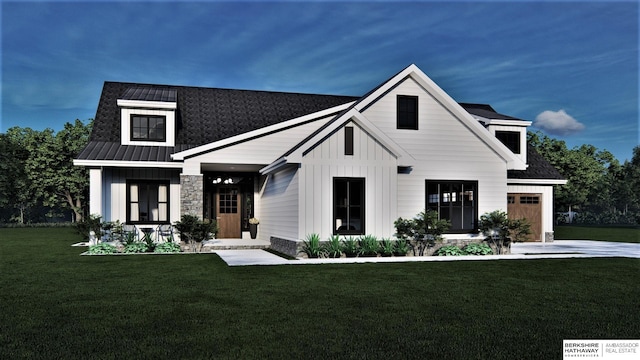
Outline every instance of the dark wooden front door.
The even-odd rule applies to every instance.
[[[238,187],[228,187],[219,187],[216,196],[216,205],[217,223],[219,227],[218,238],[241,238],[241,195]]]
[[[531,229],[532,233],[529,237],[528,241],[542,241],[542,194],[532,194],[524,193],[520,194],[514,193],[510,193],[508,196],[508,205],[507,210],[509,219],[517,219],[526,218],[531,225]]]

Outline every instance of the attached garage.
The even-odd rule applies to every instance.
[[[509,170],[507,182],[507,209],[508,217],[512,219],[525,218],[531,223],[532,234],[528,241],[547,242],[552,242],[554,238],[553,227],[554,222],[553,191],[555,185],[567,184],[561,174],[530,146],[528,146],[527,155],[528,170]]]
[[[509,193],[507,198],[508,200],[507,211],[509,219],[519,219],[524,218],[528,220],[531,225],[531,229],[532,233],[529,237],[528,241],[537,242],[544,241],[542,227],[543,220],[542,216],[543,210],[543,193]]]

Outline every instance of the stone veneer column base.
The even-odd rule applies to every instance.
[[[545,242],[553,242],[554,240],[554,232],[545,232]]]
[[[180,181],[181,186],[180,193],[180,215],[191,215],[196,216],[201,219],[203,218],[204,195],[203,194],[204,190],[203,183],[203,175],[184,175],[180,174]]]
[[[302,245],[302,241],[289,240],[271,236],[270,239],[270,248],[281,253],[296,257],[298,256],[301,251]]]

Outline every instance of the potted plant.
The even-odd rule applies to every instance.
[[[250,235],[251,239],[256,239],[257,235],[257,230],[259,222],[259,219],[254,217],[253,217],[249,219],[249,227]]]

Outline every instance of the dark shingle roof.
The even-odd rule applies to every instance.
[[[120,160],[146,161],[138,156],[133,156],[132,149],[140,146],[120,146],[120,110],[116,100],[177,101],[176,122],[176,147],[154,147],[152,158],[163,159],[158,161],[170,161],[169,154],[224,139],[309,114],[357,100],[359,97],[276,92],[178,86],[153,85],[115,82],[105,82],[97,110],[89,145],[79,154],[78,159],[91,160],[115,159],[109,156],[116,154],[130,154],[130,156],[122,156]]]
[[[517,118],[502,114],[495,111],[490,105],[486,104],[461,103],[459,103],[466,111],[473,115],[476,115],[485,118],[489,119],[510,120],[523,120]]]
[[[90,141],[77,158],[83,160],[152,161],[169,162],[171,154],[255,130],[281,122],[358,100],[360,97],[241,90],[112,82],[105,82],[97,110]],[[177,102],[176,121],[176,145],[172,147],[154,146],[120,145],[120,109],[117,104],[117,99],[150,101]],[[564,179],[551,165],[530,146],[528,152],[529,169],[522,171],[508,171],[508,177],[518,179]],[[469,113],[491,119],[519,120],[520,119],[497,113],[490,105],[461,103],[460,105]]]
[[[527,149],[527,160],[528,168],[525,170],[508,170],[507,175],[508,179],[535,179],[558,180],[563,180],[565,179],[554,166],[553,166],[541,155],[536,151],[534,147],[528,144]]]

